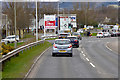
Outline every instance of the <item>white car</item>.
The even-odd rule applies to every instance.
[[[108,32],[104,32],[104,37],[110,37],[112,35]]]
[[[79,33],[83,33],[83,29],[78,29],[77,32]]]
[[[1,42],[10,43],[15,42],[15,35],[12,35],[8,36],[4,39],[1,40]],[[18,43],[19,39],[19,36],[16,36],[16,40]]]
[[[97,38],[103,38],[104,37],[104,33],[102,32],[98,32],[97,34]]]

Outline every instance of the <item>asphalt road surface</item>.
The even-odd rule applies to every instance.
[[[53,57],[51,56],[52,48],[51,48],[43,54],[28,77],[29,78],[118,78],[118,54],[114,52],[113,52],[106,48],[106,44],[107,42],[116,41],[119,39],[115,38],[103,38],[101,39],[93,37],[87,38],[84,37],[83,40],[82,40],[79,48],[74,48],[73,51],[74,54],[73,57]],[[54,41],[49,41],[52,42]]]

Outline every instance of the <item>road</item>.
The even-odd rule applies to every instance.
[[[52,48],[51,48],[43,54],[28,77],[29,78],[117,78],[118,76],[118,54],[114,52],[113,52],[106,48],[106,43],[109,42],[117,40],[117,38],[108,38],[98,39],[94,37],[92,38],[84,37],[83,40],[82,40],[79,48],[74,48],[73,50],[74,56],[72,57],[53,57],[51,56]],[[52,42],[54,41],[49,41]]]

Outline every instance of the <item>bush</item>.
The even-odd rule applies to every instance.
[[[9,45],[4,44],[6,43],[2,43],[2,48],[1,49],[2,53],[0,54],[5,55],[6,55],[6,54],[14,49],[15,48]]]

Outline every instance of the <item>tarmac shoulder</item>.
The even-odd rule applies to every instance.
[[[116,41],[112,41],[114,42],[107,43],[107,47],[111,49],[112,51],[116,51],[115,52],[120,54],[119,46],[120,42]]]

